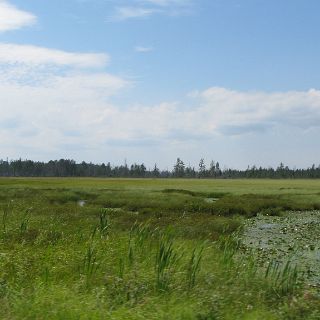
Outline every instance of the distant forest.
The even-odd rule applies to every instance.
[[[114,166],[109,163],[96,164],[83,162],[79,163],[73,160],[63,159],[46,162],[42,162],[29,160],[0,160],[0,176],[5,177],[93,177],[138,178],[208,178],[217,179],[240,178],[270,178],[274,179],[289,178],[287,179],[309,178],[313,179],[320,178],[320,165],[316,167],[315,165],[305,169],[290,168],[282,163],[276,168],[265,168],[253,166],[243,170],[221,168],[219,162],[212,161],[207,168],[204,159],[201,159],[198,166],[196,167],[186,165],[179,157],[172,169],[161,170],[155,165],[150,169],[143,164],[138,164]]]

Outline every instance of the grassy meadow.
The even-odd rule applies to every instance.
[[[320,319],[320,299],[317,285],[310,286],[299,271],[299,264],[284,261],[280,264],[273,260],[261,259],[255,251],[247,248],[242,240],[243,227],[259,214],[269,217],[285,217],[289,211],[303,215],[303,211],[316,212],[320,209],[320,180],[233,180],[133,179],[65,179],[61,178],[37,179],[2,178],[0,182],[0,319],[196,319],[200,320],[233,319]]]

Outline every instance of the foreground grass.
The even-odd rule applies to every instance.
[[[294,266],[279,270],[262,271],[254,256],[239,254],[241,248],[236,235],[244,220],[263,210],[269,214],[278,214],[287,209],[312,209],[317,207],[320,200],[318,181],[293,181],[293,185],[285,181],[253,181],[151,180],[53,179],[1,179],[0,184],[1,219],[0,250],[0,319],[223,319],[320,319],[320,302],[315,292],[303,285],[296,276]]]

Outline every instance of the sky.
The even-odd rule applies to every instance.
[[[197,166],[201,157],[209,164],[211,160],[219,161],[222,166],[234,168],[245,168],[249,165],[276,166],[283,162],[291,167],[306,167],[320,163],[320,57],[320,2],[315,0],[74,0],[0,0],[0,158],[42,160],[66,158],[78,161],[109,162],[115,165],[138,162],[152,167],[156,162],[161,169],[171,168],[179,156],[188,165]]]

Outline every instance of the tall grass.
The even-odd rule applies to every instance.
[[[195,286],[196,282],[196,278],[200,270],[200,264],[202,259],[204,247],[204,245],[202,245],[199,249],[195,248],[192,252],[191,257],[188,263],[187,270],[187,282],[188,288],[189,290],[193,288]]]
[[[83,261],[82,268],[82,272],[86,278],[86,280],[87,286],[90,282],[90,281],[96,273],[100,265],[100,263],[98,259],[97,251],[93,244],[91,243],[90,243],[87,248]]]
[[[220,258],[222,263],[223,264],[229,266],[234,262],[234,257],[238,251],[241,245],[241,243],[237,233],[233,233],[233,234],[225,236],[221,236],[218,242],[218,245],[222,253]]]
[[[265,274],[265,278],[270,282],[270,286],[273,293],[279,297],[286,295],[292,295],[297,290],[299,283],[298,274],[299,276],[297,265],[293,265],[291,261],[288,260],[284,265],[274,260],[272,260],[268,265]]]
[[[169,288],[170,278],[179,259],[181,257],[175,249],[173,240],[170,234],[164,233],[160,237],[156,254],[155,268],[156,272],[156,287],[160,290],[165,290]]]
[[[130,234],[131,232],[131,237],[134,238],[135,247],[139,250],[141,251],[146,249],[145,246],[147,243],[151,244],[153,238],[154,239],[155,238],[158,232],[158,228],[156,227],[152,227],[149,221],[141,223],[134,223],[133,227],[131,229]]]
[[[104,208],[100,210],[99,221],[99,223],[98,228],[101,236],[103,237],[107,237],[109,234],[111,226],[110,215],[109,210]]]
[[[25,210],[19,229],[21,234],[25,233],[27,231],[31,215],[32,209],[33,208],[29,208]]]
[[[13,211],[13,206],[12,201],[10,201],[3,206],[2,211],[3,213],[2,218],[3,232],[6,233],[7,233],[8,222],[8,218],[12,215]]]

